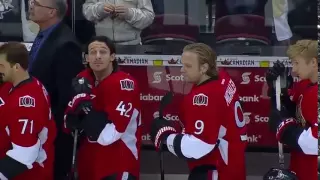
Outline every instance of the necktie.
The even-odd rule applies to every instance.
[[[32,46],[31,50],[29,54],[29,68],[30,70],[33,62],[34,62],[35,58],[35,57],[40,46],[41,42],[43,38],[43,34],[41,33],[39,33],[35,39]]]

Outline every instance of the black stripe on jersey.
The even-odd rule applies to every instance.
[[[0,173],[2,173],[7,179],[11,179],[18,175],[19,175],[24,172],[28,170],[27,166],[19,162],[8,156],[6,156],[0,160]]]
[[[184,156],[181,149],[181,142],[184,135],[182,134],[177,134],[174,139],[173,142],[174,151],[177,157],[182,158],[188,158]],[[188,159],[190,159],[189,157]]]

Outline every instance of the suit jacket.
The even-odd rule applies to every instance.
[[[52,31],[48,38],[45,40],[38,51],[38,53],[34,60],[32,67],[29,71],[31,75],[35,77],[43,83],[47,90],[50,96],[51,100],[52,112],[54,116],[57,123],[58,128],[62,128],[63,118],[64,112],[68,102],[71,98],[72,94],[72,85],[71,87],[72,79],[83,69],[82,58],[82,50],[80,45],[77,41],[74,35],[71,30],[66,24],[60,23]]]

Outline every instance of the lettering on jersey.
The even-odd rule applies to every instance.
[[[201,93],[196,95],[193,97],[193,105],[202,106],[208,106],[208,96],[204,95],[206,94]]]
[[[35,99],[32,97],[27,95],[19,98],[19,107],[27,107],[25,108],[35,107]]]
[[[224,97],[228,106],[229,106],[233,99],[234,95],[236,91],[236,87],[233,81],[230,79],[225,93]]]
[[[306,122],[305,118],[304,117],[302,112],[301,105],[303,99],[303,95],[300,95],[298,99],[298,102],[296,108],[296,120],[300,123],[301,123],[303,127],[305,126]]]
[[[4,105],[5,105],[5,104],[4,100],[0,97],[0,107]]]
[[[134,81],[129,79],[122,79],[124,80],[120,80],[120,82],[121,90],[132,91],[134,90]]]

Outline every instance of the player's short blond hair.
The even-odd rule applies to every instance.
[[[207,70],[206,74],[211,77],[217,76],[218,72],[217,71],[217,64],[216,66],[217,55],[215,51],[209,46],[203,43],[192,43],[194,44],[190,44],[184,47],[183,52],[192,52],[196,54],[197,54],[199,62],[200,65],[207,63],[209,67],[208,72]]]
[[[295,57],[299,56],[303,57],[309,63],[312,58],[316,58],[317,60],[318,54],[318,42],[315,40],[299,40],[294,44],[289,46],[288,50],[287,51],[287,55],[290,59],[294,59]]]

